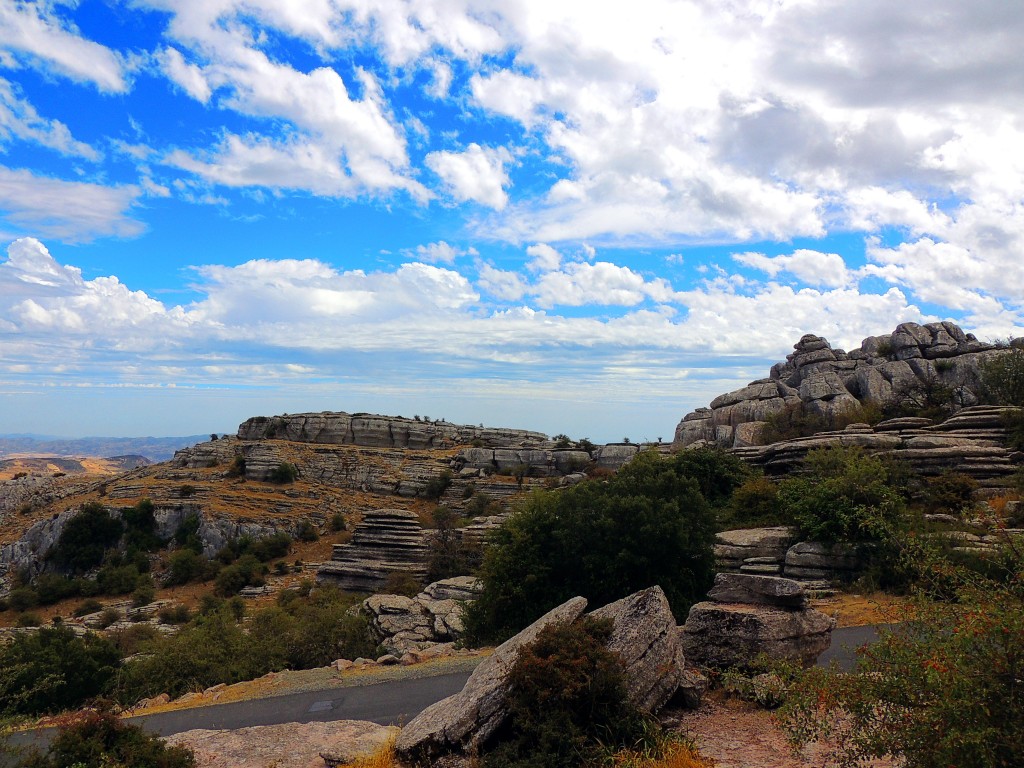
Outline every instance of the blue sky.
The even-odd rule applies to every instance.
[[[983,339],[1024,334],[1024,58],[1024,8],[1007,2],[755,0],[610,3],[461,0],[0,0],[0,431],[80,435],[183,434],[230,430],[250,415],[317,410],[369,411],[522,427],[601,440],[670,438],[678,418],[723,392],[760,377],[808,331],[848,348],[903,321],[954,320]]]

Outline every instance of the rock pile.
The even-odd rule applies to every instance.
[[[400,757],[416,764],[433,765],[441,755],[466,752],[486,745],[507,719],[508,675],[521,649],[535,640],[544,627],[571,623],[582,615],[587,605],[586,598],[576,597],[546,614],[533,624],[497,648],[494,653],[477,667],[461,692],[430,706],[411,721],[401,732],[395,748]],[[622,657],[628,686],[628,697],[635,705],[653,713],[658,711],[675,692],[684,676],[678,629],[661,588],[654,587],[611,604],[595,612],[596,616],[612,619],[613,629],[607,646]]]
[[[475,599],[480,587],[476,579],[468,576],[447,579],[432,583],[414,598],[395,595],[373,595],[362,602],[363,610],[370,618],[371,628],[380,644],[387,653],[400,657],[409,652],[420,652],[440,643],[450,643],[460,638],[464,631],[462,612],[464,604]]]
[[[829,645],[835,620],[820,612],[806,607],[807,599],[802,585],[795,581],[779,577],[718,573],[708,601],[692,606],[683,629],[683,646],[688,662],[703,666],[721,668],[743,666],[762,653],[772,658],[796,661],[810,666]]]
[[[395,574],[405,574],[421,582],[426,578],[428,549],[423,530],[416,514],[407,510],[385,509],[367,513],[354,530],[352,539],[348,544],[334,545],[331,560],[322,564],[317,573],[317,581],[336,583],[342,590],[375,593],[384,591],[389,577]]]
[[[915,386],[934,383],[956,389],[961,407],[978,404],[980,366],[1002,352],[991,345],[983,343],[950,322],[923,325],[908,323],[899,325],[892,334],[864,339],[859,349],[849,352],[832,348],[826,339],[810,334],[803,336],[785,362],[773,365],[768,378],[755,381],[743,388],[717,397],[709,406],[686,415],[676,429],[674,445],[682,447],[702,441],[730,447],[741,447],[758,443],[760,430],[767,418],[793,405],[802,404],[812,413],[827,417],[835,416],[861,403],[883,404],[897,392]]]
[[[727,531],[716,534],[714,550],[717,568],[720,572],[768,576],[781,576],[805,583],[803,587],[818,589],[826,587],[830,581],[851,581],[863,567],[864,559],[857,547],[849,544],[829,544],[818,542],[797,541],[796,530],[785,526]]]

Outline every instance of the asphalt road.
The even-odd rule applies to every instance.
[[[295,722],[328,721],[345,719],[370,721],[386,725],[405,723],[429,705],[462,689],[470,673],[462,671],[431,677],[385,681],[380,683],[269,697],[255,700],[206,706],[130,718],[129,721],[164,736],[192,729],[235,729],[250,726]],[[849,671],[854,667],[856,647],[875,641],[878,635],[877,626],[836,629],[833,633],[830,647],[818,660],[818,666],[827,666],[834,661],[841,670]],[[52,728],[15,735],[11,740],[14,744],[43,746],[50,736]],[[6,764],[0,757],[0,766]]]
[[[151,731],[166,735],[195,728],[218,729],[232,729],[254,725],[346,719],[365,720],[387,725],[405,723],[429,705],[462,689],[470,672],[459,672],[434,677],[383,682],[377,684],[333,689],[316,692],[284,695],[255,700],[181,710],[129,719]],[[837,629],[833,633],[830,648],[819,658],[818,664],[827,667],[834,659],[842,670],[851,670],[855,662],[855,648],[878,638],[876,626]]]

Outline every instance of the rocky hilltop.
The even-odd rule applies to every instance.
[[[1001,352],[993,345],[981,342],[951,322],[926,324],[902,323],[890,334],[865,338],[858,349],[849,352],[831,346],[826,339],[812,334],[805,335],[794,345],[794,352],[772,367],[769,376],[714,399],[709,406],[687,414],[677,426],[673,446],[679,448],[703,442],[729,447],[743,447],[760,444],[763,427],[769,418],[793,406],[805,408],[808,413],[830,419],[865,404],[882,405],[899,395],[921,387],[945,386],[954,392],[957,407],[973,406],[979,402],[979,374],[982,363]]]
[[[324,412],[250,418],[239,426],[237,435],[240,440],[257,440],[280,439],[295,442],[387,448],[424,449],[443,448],[478,443],[492,447],[515,448],[539,447],[550,442],[547,435],[524,430],[453,424],[448,422],[359,413]]]

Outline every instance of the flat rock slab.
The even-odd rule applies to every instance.
[[[290,723],[267,726],[256,726],[232,730],[191,730],[169,736],[165,740],[168,744],[187,747],[194,750],[197,768],[269,768],[273,766],[288,766],[292,768],[324,768],[325,762],[320,753],[328,753],[342,757],[347,761],[373,753],[397,733],[398,728],[360,721],[342,720],[331,722]]]
[[[713,602],[724,603],[745,603],[797,609],[806,606],[807,598],[803,586],[792,579],[762,575],[720,573],[716,575],[714,585],[707,595]]]
[[[576,597],[557,607],[501,645],[475,669],[461,692],[435,703],[416,716],[402,731],[396,743],[396,751],[403,758],[419,764],[432,764],[436,755],[465,751],[486,742],[502,724],[507,716],[506,705],[508,690],[507,677],[522,647],[531,644],[545,627],[569,624],[581,616],[588,603],[584,597]]]

